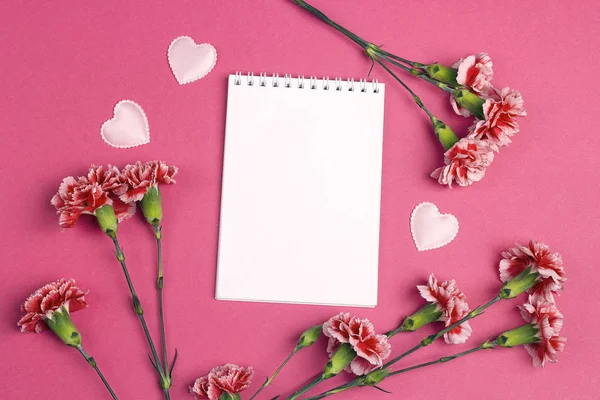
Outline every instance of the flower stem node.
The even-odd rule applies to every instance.
[[[501,289],[499,295],[503,299],[511,299],[516,297],[520,294],[532,288],[536,283],[540,275],[536,272],[531,273],[531,267],[528,267],[511,280],[506,282]]]
[[[424,69],[428,76],[440,82],[456,86],[458,85],[457,80],[458,69],[448,67],[438,63],[435,63],[425,66]]]
[[[300,337],[296,347],[298,349],[308,347],[315,343],[319,338],[321,334],[322,330],[322,325],[318,325],[310,328],[303,333]]]
[[[148,223],[155,227],[159,226],[162,219],[162,204],[160,192],[158,186],[152,186],[147,192],[144,196],[141,201],[141,207],[144,215]]]
[[[324,380],[329,379],[337,375],[349,365],[356,356],[356,353],[352,347],[349,343],[343,343],[332,356],[330,360],[326,364],[322,377]]]
[[[363,384],[369,386],[374,386],[378,384],[382,381],[390,374],[390,370],[388,369],[375,369],[375,370],[366,375]]]
[[[433,343],[437,337],[435,336],[437,335],[431,335],[421,341],[421,345],[424,347],[429,345]]]
[[[430,303],[420,309],[412,315],[406,317],[402,325],[402,331],[414,332],[415,331],[423,326],[438,320],[442,315],[442,311],[438,307],[436,303]]]
[[[459,105],[464,108],[471,112],[474,116],[480,120],[484,120],[485,118],[483,110],[483,105],[485,101],[470,91],[465,89],[458,89],[453,91],[453,95]]]
[[[68,310],[66,306],[62,306],[44,319],[51,330],[68,346],[78,348],[81,344],[81,335],[72,321]]]
[[[134,309],[136,313],[138,316],[142,316],[143,314],[143,309],[140,302],[138,297],[137,296],[133,296],[133,303]]]
[[[449,150],[451,147],[459,141],[459,139],[449,126],[448,126],[443,122],[435,117],[430,118],[433,125],[435,134],[438,139],[442,145],[445,151]]]
[[[99,208],[95,211],[95,215],[97,219],[99,225],[103,232],[110,237],[113,238],[115,237],[118,229],[118,221],[115,214],[113,206],[109,205],[106,205]]]
[[[540,341],[539,334],[539,330],[535,324],[527,324],[522,326],[505,332],[498,336],[496,340],[497,345],[501,347],[511,348],[520,345],[535,343]]]
[[[379,47],[371,43],[370,43],[366,46],[365,51],[366,53],[369,58],[374,59],[376,58],[379,50],[380,50]]]
[[[171,388],[172,384],[172,381],[170,376],[161,376],[160,382],[162,390],[167,390]]]

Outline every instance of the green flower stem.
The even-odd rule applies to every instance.
[[[285,400],[295,400],[299,398],[300,396],[316,386],[320,383],[324,381],[322,372],[320,373],[302,388],[295,392]]]
[[[374,56],[379,56],[388,62],[421,79],[426,81],[447,92],[452,93],[455,88],[449,85],[435,80],[428,76],[423,70],[427,65],[422,63],[411,61],[384,50],[363,39],[357,35],[333,21],[323,13],[311,5],[301,0],[293,0],[293,2],[311,13],[325,23],[337,30],[362,47],[370,58],[374,59]]]
[[[399,333],[404,332],[403,326],[402,325],[397,328],[391,331],[389,331],[386,333],[384,334],[389,338],[390,338],[398,334]]]
[[[420,69],[426,67],[426,64],[421,63],[417,62],[413,62],[406,59],[398,56],[392,53],[386,51],[378,47],[377,51],[380,55],[389,59],[393,59],[409,65],[413,67],[413,68],[417,68]],[[404,68],[408,68],[406,66],[402,65]],[[409,70],[411,69],[406,69]]]
[[[342,385],[341,385],[335,388],[322,393],[316,396],[311,397],[304,399],[307,400],[318,400],[347,390],[351,389],[355,387],[359,387],[360,383],[356,381],[352,381]]]
[[[146,322],[143,313],[143,309],[140,301],[136,293],[130,276],[125,262],[125,258],[117,238],[116,232],[110,236],[115,246],[115,254],[122,267],[130,292],[135,312],[142,326],[149,346],[152,354],[151,360],[161,380],[161,387],[163,381],[165,378],[165,373],[162,366]],[[165,399],[169,399],[168,389],[166,390],[163,388]]]
[[[168,381],[167,383],[170,388],[170,375],[167,352],[164,318],[163,293],[164,281],[163,274],[162,251],[161,238],[162,240],[162,228],[159,226],[155,226],[154,230],[157,246],[157,252],[158,274],[157,283],[159,307],[159,320],[161,335],[162,353],[164,365],[164,370],[167,375]]]
[[[379,57],[374,56],[373,60],[380,65],[393,77],[412,95],[413,99],[418,106],[429,116],[430,119],[434,117],[430,110],[425,106],[420,98],[413,92],[411,88],[406,85],[387,65],[381,61]]]
[[[482,350],[487,349],[494,348],[495,344],[488,342],[484,342],[484,343],[476,347],[466,351],[449,356],[443,357],[439,359],[432,361],[420,364],[392,372],[387,376],[391,376],[400,374],[417,369],[436,364],[448,362],[453,360],[476,352]]]
[[[270,385],[275,378],[279,373],[296,353],[301,349],[300,347],[296,346],[294,349],[277,369],[270,377],[266,379],[266,380],[260,388],[251,396],[249,400],[253,400],[263,389]]]
[[[85,359],[88,363],[96,372],[104,384],[107,389],[114,400],[118,400],[118,398],[101,372],[94,359],[90,356],[85,351],[81,345],[75,347],[79,352]]]
[[[347,29],[343,27],[328,17],[322,12],[306,2],[302,0],[291,0],[296,4],[311,13],[322,21],[331,26],[358,44],[366,50],[370,45],[370,43]],[[424,64],[414,62],[387,52],[387,51],[380,50],[381,53],[404,63],[408,64],[416,68],[421,68],[425,66]]]
[[[394,60],[382,53],[380,49],[377,49],[375,53],[388,62],[419,78],[428,82],[446,92],[451,93],[456,89],[449,85],[435,80],[428,76],[421,70],[414,68],[410,68]]]
[[[344,28],[332,20],[319,10],[304,1],[300,0],[291,0],[302,8],[308,11],[319,19],[340,32],[358,44],[362,47],[366,46],[367,42],[361,38],[357,35]]]

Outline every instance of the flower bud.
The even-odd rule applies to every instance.
[[[321,334],[322,330],[322,325],[319,325],[312,327],[305,331],[300,337],[296,347],[298,349],[311,346],[313,344],[318,340]]]
[[[344,368],[350,364],[357,354],[349,343],[343,343],[337,350],[326,364],[322,377],[324,379],[328,379],[333,377],[340,373]]]
[[[417,312],[410,316],[406,317],[402,325],[402,330],[411,332],[415,331],[425,325],[437,321],[441,317],[443,313],[438,307],[437,303],[430,303],[420,308]]]
[[[67,345],[73,347],[79,347],[81,344],[81,336],[71,319],[67,307],[63,305],[63,306],[44,319],[50,329]]]
[[[118,221],[115,215],[114,209],[112,205],[104,205],[96,210],[95,213],[98,223],[100,227],[104,233],[111,237],[115,237],[117,232],[118,226]]]
[[[458,89],[453,92],[453,95],[459,105],[464,108],[471,112],[475,117],[481,120],[485,119],[483,111],[483,105],[485,101],[470,91],[465,89]]]
[[[453,145],[459,141],[459,138],[455,134],[450,127],[438,119],[432,116],[431,121],[433,125],[435,134],[438,139],[444,148],[445,151],[449,150]]]
[[[448,67],[437,63],[435,63],[425,66],[424,69],[428,76],[440,82],[446,83],[452,85],[458,85],[457,80],[458,69]]]
[[[510,348],[520,345],[527,344],[535,343],[540,341],[539,335],[539,331],[538,327],[534,324],[528,324],[505,332],[498,336],[495,341],[498,346]]]
[[[528,290],[534,286],[537,280],[540,275],[536,272],[531,272],[531,267],[528,267],[520,273],[514,278],[506,282],[501,289],[499,294],[500,298],[505,299],[511,299]]]
[[[159,190],[158,186],[153,186],[148,190],[144,196],[141,201],[141,207],[144,215],[148,223],[155,227],[159,226],[162,219],[162,210],[160,190]]]
[[[366,375],[364,381],[364,385],[372,386],[376,385],[382,381],[390,374],[390,370],[386,369],[376,369]]]

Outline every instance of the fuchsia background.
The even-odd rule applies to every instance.
[[[3,1],[0,5],[0,107],[2,275],[0,369],[2,399],[108,399],[101,382],[75,351],[65,347],[51,334],[23,335],[16,329],[20,302],[36,288],[59,277],[75,277],[82,287],[91,289],[89,310],[73,314],[87,349],[96,359],[121,399],[161,399],[138,322],[132,313],[122,273],[111,252],[111,242],[85,217],[76,229],[60,233],[50,200],[63,176],[85,173],[90,163],[112,163],[120,166],[136,160],[163,159],[181,167],[176,186],[164,189],[164,240],[166,275],[166,303],[169,346],[180,350],[172,398],[187,399],[187,386],[213,366],[227,361],[256,367],[255,390],[288,353],[303,330],[342,310],[337,307],[220,302],[213,299],[216,261],[227,74],[237,71],[364,77],[370,65],[353,44],[286,0],[149,2],[120,2],[111,0],[100,3]],[[600,284],[597,259],[600,214],[597,207],[600,136],[596,131],[600,5],[594,1],[429,2],[380,0],[313,1],[315,6],[370,40],[410,59],[448,63],[476,51],[488,51],[494,61],[496,86],[512,85],[523,93],[529,117],[521,121],[522,131],[509,148],[502,150],[483,181],[471,187],[449,190],[436,184],[427,174],[443,162],[440,148],[433,138],[427,121],[404,90],[376,67],[373,76],[387,83],[382,198],[379,305],[374,309],[348,309],[371,320],[380,331],[388,330],[422,304],[414,287],[434,271],[440,279],[456,278],[473,306],[490,299],[499,288],[496,271],[500,250],[535,237],[563,255],[569,279],[557,306],[564,312],[568,344],[558,364],[535,370],[524,349],[490,351],[389,379],[382,386],[394,393],[391,397],[367,387],[338,397],[347,399],[428,398],[449,399],[587,399],[598,398],[600,354],[597,292]],[[120,236],[135,283],[155,334],[156,322],[154,241],[140,216],[121,225]],[[420,201],[431,201],[459,218],[461,229],[455,241],[440,250],[418,253],[407,229],[410,212]],[[152,143],[129,151],[110,148],[100,139],[99,126],[112,115],[113,104],[125,98],[138,102],[148,114]],[[211,42],[218,50],[218,65],[205,79],[180,87],[169,71],[165,52],[173,37],[190,34],[198,42]],[[321,368],[325,359],[325,341],[299,354],[261,398],[288,394]],[[514,302],[505,302],[473,321],[472,345],[521,323]],[[445,97],[433,87],[411,78],[407,80],[436,114],[461,133],[470,122],[453,115]],[[405,366],[463,350],[470,345],[451,347],[439,342],[401,362]],[[392,339],[395,355],[433,331],[433,327]]]

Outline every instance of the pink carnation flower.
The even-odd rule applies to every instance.
[[[482,95],[487,94],[490,87],[493,76],[493,64],[491,59],[487,53],[479,53],[475,55],[470,55],[463,59],[458,60],[452,67],[458,69],[457,78],[456,77],[458,83],[467,87],[477,94]]]
[[[207,398],[210,400],[218,400],[222,393],[226,392],[233,395],[241,392],[249,387],[254,373],[252,367],[243,367],[233,364],[228,364],[216,367],[211,370],[208,375],[198,378],[195,382],[194,386],[190,387],[190,392],[196,400]]]
[[[494,95],[486,100],[483,106],[484,120],[476,121],[469,129],[469,138],[484,140],[488,141],[494,150],[498,151],[500,147],[505,146],[511,143],[511,137],[520,131],[516,117],[526,117],[522,95],[517,91],[506,87],[501,91],[494,89]]]
[[[553,293],[557,293],[563,290],[563,283],[567,279],[565,274],[561,255],[558,253],[552,253],[547,245],[531,240],[528,246],[518,245],[501,254],[503,258],[500,262],[499,266],[500,278],[502,282],[506,282],[514,278],[530,266],[531,272],[540,274],[536,283],[531,289],[530,288],[527,292],[541,297],[550,302],[554,302]]]
[[[96,166],[92,165],[87,176],[75,178],[71,176],[64,178],[56,195],[52,198],[51,203],[57,210],[59,217],[59,225],[63,228],[69,228],[74,227],[80,216],[84,214],[94,215],[97,209],[106,205],[112,205],[119,222],[135,214],[135,207],[123,203],[118,197],[122,186],[118,181],[119,171],[116,167],[110,166],[105,170],[103,166]]]
[[[367,319],[363,320],[354,316],[351,317],[349,313],[342,313],[329,319],[323,326],[323,333],[330,338],[328,343],[327,350],[331,357],[342,343],[350,343],[357,355],[345,370],[353,373],[357,375],[364,375],[370,372],[374,369],[383,366],[383,361],[391,354],[391,346],[386,335],[376,334],[373,324]]]
[[[176,183],[173,177],[178,173],[178,168],[174,166],[170,166],[162,161],[150,161],[143,164],[138,161],[134,164],[125,166],[121,172],[120,181],[123,186],[120,195],[120,199],[126,203],[131,203],[142,200],[142,199],[149,189],[160,184],[167,184]]]
[[[452,67],[458,69],[457,78],[457,82],[469,88],[475,93],[486,98],[492,90],[491,81],[493,77],[493,64],[491,58],[485,53],[477,53],[479,54],[469,56],[463,59],[458,60]],[[451,105],[456,113],[465,117],[472,115],[470,111],[460,106],[456,101],[455,96],[450,96]]]
[[[559,336],[563,325],[563,316],[555,305],[538,296],[530,296],[528,302],[519,308],[523,318],[527,323],[536,325],[538,329],[539,342],[523,345],[532,357],[534,366],[539,367],[543,367],[546,362],[557,363],[557,353],[563,351],[566,342],[566,338]]]
[[[433,274],[431,274],[427,285],[418,285],[417,287],[422,297],[427,301],[436,305],[442,314],[439,320],[445,323],[446,328],[447,327],[457,322],[468,315],[470,311],[465,295],[457,286],[455,280],[445,281],[440,283]],[[472,333],[472,329],[467,321],[448,332],[444,336],[446,343],[453,344],[461,344],[466,342]]]
[[[463,138],[449,149],[444,155],[446,165],[435,170],[430,176],[437,179],[440,184],[451,186],[454,180],[459,186],[468,186],[475,182],[479,181],[484,177],[486,168],[490,166],[494,158],[493,151],[486,142],[477,139]]]
[[[44,318],[51,318],[55,311],[65,306],[69,312],[75,312],[87,307],[88,305],[85,297],[90,291],[83,290],[78,287],[74,279],[65,280],[64,278],[48,284],[37,290],[29,296],[21,307],[21,311],[26,314],[17,322],[22,332],[32,332],[39,333],[48,328]]]

